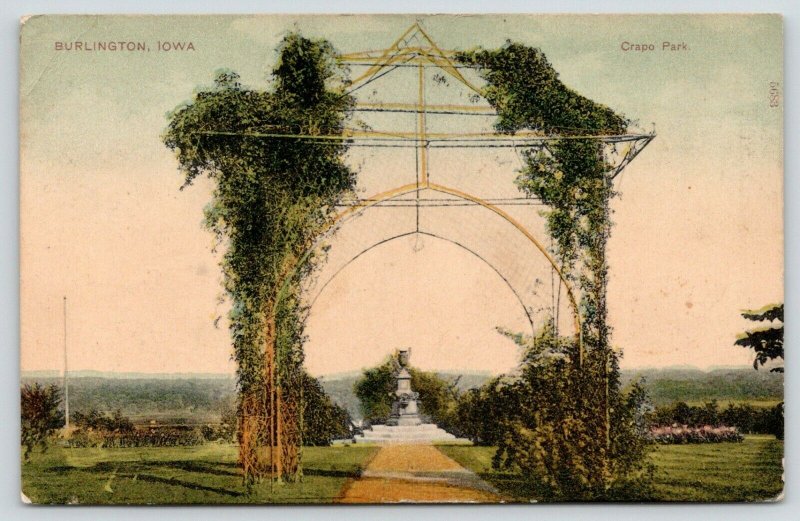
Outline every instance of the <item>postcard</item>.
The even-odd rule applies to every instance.
[[[772,502],[783,498],[783,272],[783,22],[780,15],[504,15],[43,15],[21,19],[20,69],[21,479],[23,502],[35,504],[225,504],[661,502]]]

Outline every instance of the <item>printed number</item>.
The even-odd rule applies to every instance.
[[[769,106],[774,108],[779,106],[780,96],[780,89],[779,91],[780,84],[774,81],[769,83]]]

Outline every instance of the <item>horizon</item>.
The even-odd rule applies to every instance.
[[[142,372],[120,371],[102,371],[87,369],[68,370],[69,377],[76,378],[91,377],[129,379],[141,378],[176,379],[189,378],[218,379],[236,379],[235,372],[226,373],[204,372]],[[717,371],[740,370],[749,370],[770,373],[769,367],[763,367],[757,370],[750,365],[719,365],[706,367],[684,364],[678,364],[669,366],[620,368],[622,373],[631,373],[649,371],[695,371],[705,373]],[[20,372],[20,378],[33,378],[37,377],[56,378],[63,378],[63,370],[24,370]],[[365,369],[311,376],[323,380],[334,380],[350,378],[360,375]],[[481,376],[499,376],[497,374],[486,371],[473,370],[469,371],[447,370],[425,370],[439,374],[457,374]],[[782,377],[784,373],[772,373]]]

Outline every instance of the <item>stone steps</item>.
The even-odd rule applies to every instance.
[[[355,436],[353,440],[356,443],[429,443],[439,441],[449,441],[458,440],[455,436],[445,431],[434,424],[423,424],[414,426],[397,426],[375,425],[370,429],[365,430],[363,434]]]

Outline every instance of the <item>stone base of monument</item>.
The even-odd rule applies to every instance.
[[[465,441],[457,438],[434,424],[420,424],[418,425],[374,425],[369,429],[364,430],[363,434],[355,436],[353,440],[356,443],[393,443],[404,444]]]
[[[386,426],[418,426],[423,423],[421,419],[418,415],[415,414],[411,415],[400,415],[397,417],[390,417],[386,422]]]

